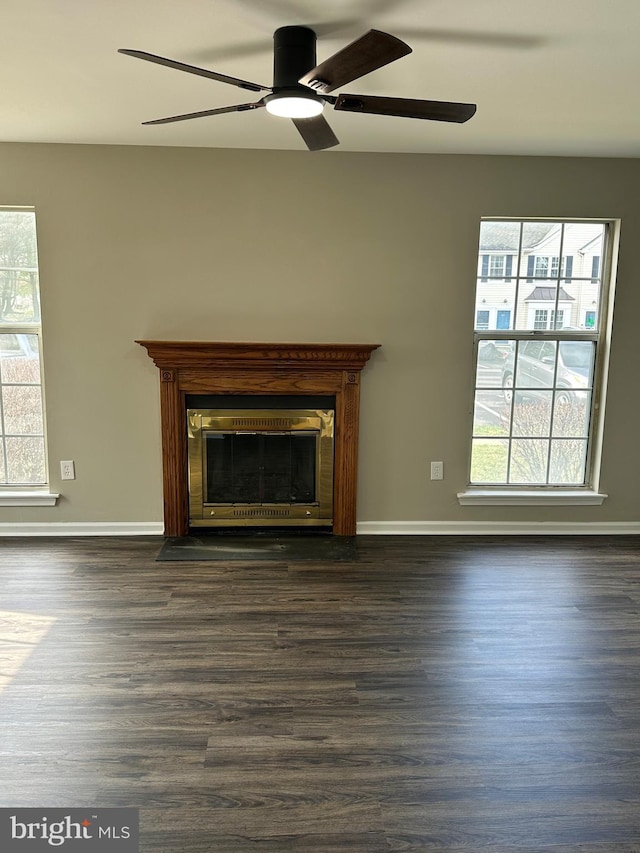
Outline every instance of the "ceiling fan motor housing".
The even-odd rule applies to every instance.
[[[302,85],[298,82],[301,77],[316,66],[316,33],[308,27],[298,26],[285,26],[276,30],[274,34],[274,65],[273,88],[274,93],[282,93],[282,90],[294,90],[300,97],[312,94],[307,86]]]

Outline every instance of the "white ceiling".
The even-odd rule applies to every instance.
[[[280,149],[305,149],[292,123],[259,110],[142,128],[140,121],[250,101],[259,98],[238,88],[118,54],[117,48],[139,49],[265,85],[272,84],[272,32],[279,26],[305,23],[318,31],[318,62],[373,27],[402,37],[414,53],[342,88],[343,92],[478,103],[477,116],[461,125],[339,112],[327,107],[324,112],[341,144],[331,151],[430,152],[640,157],[640,0],[268,0],[1,0],[0,101],[0,141],[12,141]]]

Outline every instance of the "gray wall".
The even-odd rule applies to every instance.
[[[35,205],[39,237],[49,449],[53,487],[64,495],[55,508],[1,509],[0,522],[141,522],[162,520],[158,371],[135,339],[360,342],[383,344],[362,373],[359,521],[637,521],[639,458],[637,444],[640,289],[637,284],[640,160],[235,151],[204,149],[6,144],[0,146],[0,204]],[[622,230],[601,486],[610,496],[601,507],[519,508],[459,507],[455,496],[466,484],[472,393],[472,330],[479,219],[483,216],[621,217]],[[429,459],[445,460],[445,481],[432,483],[427,476]],[[75,459],[77,480],[61,483],[58,460]]]

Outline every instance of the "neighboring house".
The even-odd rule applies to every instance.
[[[600,226],[596,226],[599,235],[594,236],[594,226],[587,222],[566,225],[562,246],[560,242],[561,227],[558,223],[538,222],[528,223],[521,235],[514,222],[484,222],[481,229],[476,310],[476,329],[481,330],[494,329],[504,331],[515,328],[545,329],[570,327],[589,330],[595,326],[599,288],[598,280],[601,273],[602,239]],[[520,239],[522,239],[522,258],[520,269],[516,269]]]

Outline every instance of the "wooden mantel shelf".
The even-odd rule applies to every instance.
[[[334,513],[333,532],[337,535],[354,535],[356,530],[356,495],[360,373],[378,344],[205,342],[139,340],[160,371],[165,536],[185,536],[189,529],[185,398],[187,394],[332,395],[336,399],[334,462]]]
[[[297,366],[304,365],[306,369],[362,369],[373,351],[380,345],[306,343],[262,343],[158,341],[141,340],[136,342],[146,348],[157,367],[178,366],[198,367],[241,366]]]

